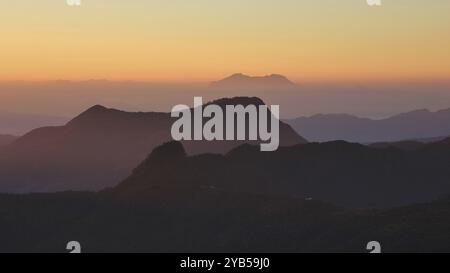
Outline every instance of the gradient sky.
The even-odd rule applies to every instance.
[[[206,81],[215,80],[236,72],[257,75],[276,73],[283,74],[296,81],[325,81],[450,80],[450,0],[383,0],[382,7],[369,7],[364,0],[128,0],[82,0],[82,7],[69,7],[64,0],[0,0],[0,80],[44,80],[65,79],[74,80],[97,79],[165,81]]]

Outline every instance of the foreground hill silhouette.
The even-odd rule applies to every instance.
[[[141,165],[135,169],[132,175],[117,187],[96,193],[76,193],[72,192],[39,194],[13,195],[0,194],[0,224],[2,228],[0,235],[0,252],[64,252],[67,241],[78,240],[86,252],[207,252],[234,253],[257,252],[367,252],[365,248],[368,241],[377,240],[381,242],[384,252],[450,252],[450,240],[447,233],[450,228],[450,199],[444,198],[431,202],[386,209],[357,209],[345,208],[321,201],[321,197],[342,202],[358,195],[370,198],[373,180],[359,180],[365,187],[358,187],[353,192],[347,183],[335,193],[337,186],[317,185],[317,192],[310,190],[313,201],[293,196],[297,188],[288,184],[290,172],[279,166],[261,165],[271,158],[263,153],[256,154],[254,147],[246,145],[237,148],[225,156],[215,155],[188,156],[181,143],[171,142],[156,148]],[[380,150],[352,144],[330,143],[324,146],[323,153],[348,149],[347,145],[351,145],[361,161],[368,155],[359,149],[370,150],[383,159],[384,154],[377,154]],[[417,197],[408,190],[399,192],[398,187],[406,183],[395,184],[394,180],[389,180],[389,185],[376,200],[389,202],[390,190],[398,197]],[[314,149],[324,144],[310,144],[284,149],[274,156],[273,160],[281,161],[299,151],[295,149]],[[450,144],[449,140],[427,146],[423,153],[431,153],[437,158],[444,159],[439,152]],[[338,172],[347,179],[347,174],[338,170],[351,162],[338,164],[334,170],[319,171],[326,178],[326,171]],[[273,181],[269,181],[270,173],[279,173],[282,168],[286,174]],[[427,189],[424,185],[414,185],[421,180],[409,181],[409,187]],[[259,157],[253,164],[241,165],[242,160],[254,160]],[[316,181],[301,184],[311,190]],[[435,185],[437,177],[428,179],[431,188]],[[422,172],[437,170],[429,166],[423,166]],[[253,189],[257,180],[259,189]],[[397,166],[390,161],[391,169]],[[439,173],[444,176],[448,179],[448,173]],[[217,166],[220,161],[223,171]],[[334,182],[339,184],[344,179]],[[393,171],[392,176],[399,175]]]
[[[20,138],[0,151],[0,192],[17,192],[79,190],[97,190],[112,186],[129,175],[132,169],[144,159],[153,148],[171,139],[170,129],[174,120],[170,117],[170,113],[132,113],[108,108],[98,105],[87,110],[63,126],[41,128],[34,130]],[[225,153],[246,141],[193,141],[184,143],[189,154],[195,154],[207,152],[216,153]],[[280,145],[284,146],[307,142],[286,124],[280,122]],[[238,97],[216,101],[220,105],[252,104],[259,105],[265,103],[257,98]]]
[[[450,228],[450,199],[392,209],[374,210],[349,210],[316,201],[307,201],[291,198],[276,198],[256,195],[198,190],[157,191],[143,199],[118,198],[102,193],[68,193],[34,194],[18,196],[0,194],[1,214],[0,252],[47,252],[56,253],[67,252],[65,248],[68,241],[75,240],[80,241],[84,252],[202,253],[207,252],[220,253],[327,252],[366,252],[366,243],[375,239],[381,242],[383,252],[450,252],[450,240],[447,233]]]
[[[175,142],[165,144],[155,149],[153,153],[133,171],[132,175],[116,188],[119,193],[131,195],[150,193],[154,188],[165,187],[173,188],[196,187],[234,192],[278,196],[288,196],[296,198],[311,198],[347,207],[388,207],[429,201],[450,193],[450,139],[430,144],[415,150],[409,150],[392,147],[384,148],[373,148],[341,141],[318,144],[302,144],[290,147],[284,147],[272,153],[261,153],[257,146],[245,145],[239,146],[225,155],[206,154],[194,156],[187,156],[181,143]]]
[[[388,142],[404,140],[409,140],[448,136],[450,135],[450,109],[446,109],[435,112],[431,112],[427,110],[419,110],[401,114],[386,119],[374,120],[366,118],[360,118],[345,114],[322,114],[309,117],[303,117],[285,121],[310,141],[322,141],[343,140],[351,142],[367,143],[374,142]]]

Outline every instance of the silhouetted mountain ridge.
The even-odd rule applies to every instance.
[[[450,136],[450,109],[446,109],[434,112],[424,109],[392,116],[389,118],[378,120],[357,117],[346,114],[320,114],[309,117],[303,117],[285,121],[289,124],[299,133],[301,130],[303,136],[311,141],[320,141],[343,140],[354,142],[366,143],[381,142],[391,142],[409,140],[417,140],[435,137]]]
[[[406,150],[393,147],[372,148],[364,145],[348,143],[343,141],[303,144],[283,148],[271,153],[260,153],[258,147],[247,144],[239,146],[225,155],[201,155],[176,158],[180,160],[170,160],[170,152],[165,157],[149,155],[153,159],[152,164],[143,165],[115,189],[116,194],[141,195],[154,186],[163,187],[177,185],[185,187],[206,187],[230,192],[292,197],[297,198],[312,198],[350,207],[388,207],[432,200],[450,192],[450,184],[447,179],[450,175],[450,145],[446,142],[433,143],[417,149]],[[181,150],[178,144],[165,144],[169,147],[174,146]],[[160,165],[157,158],[165,158]]]
[[[75,237],[82,244],[83,252],[88,252],[203,253],[253,253],[350,252],[366,252],[366,243],[375,239],[382,243],[382,252],[449,252],[448,231],[450,227],[450,199],[445,198],[431,202],[387,209],[346,209],[314,199],[295,198],[275,193],[261,194],[205,186],[206,179],[192,181],[191,187],[166,179],[160,184],[155,183],[156,168],[150,173],[144,173],[150,168],[155,167],[154,163],[142,167],[138,174],[134,174],[136,184],[122,184],[117,188],[96,193],[71,192],[44,194],[10,195],[0,194],[1,217],[0,252],[65,252],[65,243]],[[195,160],[222,160],[226,157],[241,157],[234,152],[253,153],[249,144],[238,147],[227,156],[213,155],[204,155],[185,157],[181,145],[172,142],[155,149],[149,157],[156,160],[177,159],[174,164],[165,164],[166,168],[163,172],[170,172],[175,180],[181,165],[188,164],[186,170],[196,165],[188,161]],[[326,149],[345,149],[351,146],[343,141],[326,144]],[[323,144],[298,145],[295,149],[316,149]],[[354,145],[355,151],[381,151],[360,145]],[[277,185],[282,188],[285,177],[279,177]],[[191,173],[203,174],[191,169]],[[216,178],[223,174],[217,173]]]
[[[261,99],[257,97],[234,97],[232,98],[221,98],[205,104],[205,106],[208,105],[213,104],[221,106],[223,108],[227,105],[244,105],[242,106],[254,105],[256,106],[265,105],[264,101]]]
[[[187,155],[182,143],[171,141],[154,148],[144,161],[119,186],[96,193],[78,192],[16,195],[0,194],[1,217],[0,252],[65,252],[65,242],[74,238],[82,243],[83,252],[150,252],[154,253],[191,252],[235,253],[366,252],[366,243],[375,239],[382,242],[383,252],[448,252],[450,245],[448,235],[450,227],[450,198],[435,199],[440,195],[448,195],[450,188],[448,180],[450,173],[450,138],[409,151],[393,147],[371,147],[339,141],[320,143],[299,144],[291,147],[282,147],[276,152],[262,154],[257,146],[246,144],[236,147],[224,155],[215,154]],[[409,205],[395,208],[374,209],[371,207],[387,207],[402,205]],[[350,209],[334,205],[329,202],[358,208]],[[419,204],[409,204],[433,199],[435,201]]]
[[[15,192],[76,190],[97,190],[115,185],[130,174],[132,169],[145,159],[150,151],[154,148],[165,142],[172,140],[171,127],[175,119],[170,117],[170,113],[147,112],[127,112],[96,105],[86,110],[63,126],[45,127],[34,130],[19,138],[13,143],[4,147],[0,153],[0,191]],[[224,153],[247,141],[183,141],[184,146],[188,154],[213,153]],[[281,122],[280,127],[280,145],[284,146],[307,142],[296,133],[291,127]],[[243,103],[247,104],[254,103],[259,105],[264,102],[257,98],[234,97],[234,98],[218,100],[218,103],[236,104]],[[260,143],[254,140],[254,144]]]

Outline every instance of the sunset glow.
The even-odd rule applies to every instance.
[[[231,0],[222,2],[207,0],[156,0],[134,1],[83,0],[81,7],[69,7],[65,1],[48,0],[42,1],[19,0],[2,2],[0,12],[1,45],[0,56],[0,80],[53,80],[58,79],[81,80],[91,79],[169,81],[181,82],[214,80],[236,72],[258,75],[277,73],[286,75],[295,81],[396,80],[450,80],[450,20],[450,2],[442,0],[432,1],[409,0],[384,1],[382,7],[369,7],[364,0],[335,1],[329,0],[314,1],[274,0]]]

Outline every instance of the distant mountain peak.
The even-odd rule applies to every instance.
[[[227,78],[245,78],[249,76],[247,76],[242,73],[236,73],[234,74],[233,74]]]
[[[118,111],[120,110],[111,109],[101,105],[94,105],[83,112],[77,117],[86,116],[91,116],[114,111]]]
[[[246,75],[242,73],[237,73],[218,81],[213,82],[210,84],[214,87],[264,87],[285,86],[283,87],[290,86],[296,85],[286,77],[282,75],[278,74],[272,74],[264,76],[252,76]]]
[[[109,109],[104,106],[98,104],[96,105],[95,105],[87,109],[86,112],[95,112],[108,110]]]
[[[93,126],[97,126],[99,121],[104,121],[111,120],[118,117],[122,116],[126,112],[119,110],[110,108],[100,105],[94,105],[83,112],[77,116],[66,124],[70,126],[79,125],[86,126],[84,125]]]

